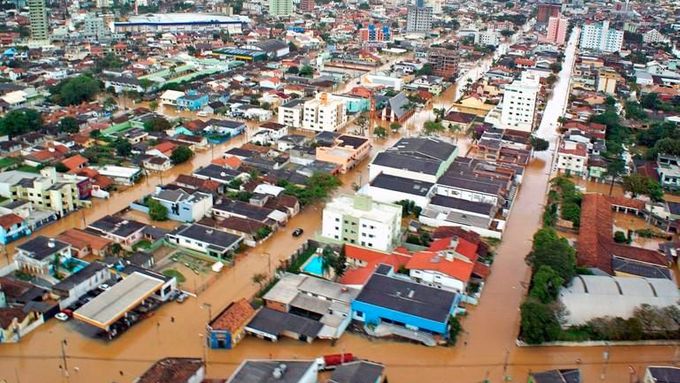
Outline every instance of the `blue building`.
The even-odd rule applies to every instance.
[[[31,231],[25,219],[15,214],[6,214],[1,216],[0,217],[0,244],[5,245],[17,239],[31,234]]]
[[[372,325],[377,325],[384,323],[404,327],[410,330],[428,333],[448,338],[449,319],[454,313],[461,299],[459,294],[419,284],[404,278],[395,277],[392,268],[386,265],[380,265],[368,281],[360,293],[351,305],[353,319]]]
[[[192,111],[196,111],[202,109],[209,104],[209,100],[208,96],[204,94],[200,94],[195,91],[189,91],[184,95],[177,99],[177,107],[180,109],[184,109]]]
[[[244,297],[240,300],[232,303],[208,324],[208,346],[213,349],[232,349],[245,335],[245,327],[256,314],[255,310]]]

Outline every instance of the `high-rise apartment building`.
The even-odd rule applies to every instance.
[[[568,19],[559,16],[557,17],[550,17],[548,23],[546,41],[555,44],[560,45],[564,45],[566,40],[566,36],[568,25]]]
[[[360,40],[367,42],[380,42],[389,41],[392,39],[391,28],[387,25],[383,25],[369,24],[368,26],[359,30]]]
[[[299,10],[302,12],[311,12],[314,10],[315,6],[315,0],[301,0],[299,4]]]
[[[323,211],[322,231],[321,236],[336,241],[352,244],[383,251],[389,251],[393,248],[401,233],[401,227],[402,209],[399,205],[374,201],[371,197],[362,195],[349,196],[341,195],[327,203]]]
[[[537,95],[540,89],[540,85],[538,76],[523,72],[521,80],[516,80],[505,86],[502,103],[501,116],[501,123],[503,128],[528,132],[533,131]]]
[[[317,99],[309,100],[304,103],[302,119],[302,128],[305,129],[319,131],[335,131],[341,125],[347,121],[346,106],[343,101],[335,99],[331,99],[327,93],[321,93]]]
[[[587,23],[582,27],[580,49],[595,50],[606,52],[619,52],[622,48],[624,35],[624,31],[609,28],[609,21],[603,21],[599,23]]]
[[[443,77],[447,79],[456,76],[458,72],[459,55],[457,50],[453,49],[439,48],[432,48],[428,50],[427,61],[432,67],[432,71],[434,75]]]
[[[96,4],[97,8],[108,8],[111,6],[110,2],[112,1],[110,0],[96,0]]]
[[[269,15],[277,17],[284,16],[288,16],[292,15],[293,11],[293,0],[269,0]]]
[[[49,28],[46,5],[45,4],[45,0],[28,0],[29,14],[31,35],[31,39],[35,41],[49,41]]]
[[[558,17],[560,14],[561,6],[560,4],[542,3],[543,4],[538,4],[537,8],[537,12],[536,21],[539,23],[547,23],[550,17]]]
[[[406,31],[410,33],[429,33],[432,29],[433,10],[432,7],[426,7],[423,0],[417,0],[416,5],[408,7],[407,24]]]

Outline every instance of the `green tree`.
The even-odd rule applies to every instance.
[[[156,116],[144,122],[144,129],[149,132],[163,132],[173,127],[172,126],[171,123],[166,119],[160,116]]]
[[[75,118],[71,117],[65,117],[60,120],[59,125],[58,127],[60,132],[69,133],[78,133],[80,129],[79,126],[78,122]]]
[[[521,334],[524,341],[530,344],[538,344],[555,340],[561,331],[559,323],[553,310],[548,305],[529,299],[521,305]]]
[[[152,198],[148,199],[149,214],[150,218],[155,221],[164,221],[168,220],[168,209],[158,201]]]
[[[299,70],[298,74],[301,76],[308,77],[312,77],[314,73],[314,69],[311,66],[307,65],[303,65]]]
[[[149,107],[152,111],[156,111],[158,109],[159,105],[159,104],[156,100],[149,102]]]
[[[563,285],[564,281],[550,266],[542,265],[533,276],[532,281],[532,287],[530,292],[530,296],[535,298],[545,304],[554,301],[558,296],[560,287]]]
[[[401,128],[401,124],[397,122],[392,122],[390,125],[390,130],[394,133],[398,132]]]
[[[11,138],[25,133],[33,131],[33,132],[41,130],[43,127],[43,123],[42,118],[39,112],[33,109],[24,108],[10,111],[4,117],[0,119],[0,133],[3,135],[9,135]]]
[[[635,120],[646,120],[648,116],[646,112],[642,108],[639,103],[635,102],[629,102],[631,101],[625,103],[625,113],[627,118]]]
[[[264,285],[267,279],[267,275],[263,273],[255,273],[251,278],[252,282],[258,284],[261,291],[264,287]]]
[[[336,255],[334,251],[329,245],[323,248],[321,259],[322,257],[322,264],[321,268],[322,270],[322,274],[326,275],[332,269],[336,262]]]
[[[543,151],[548,150],[550,145],[548,141],[546,140],[532,135],[530,141],[531,146],[532,146],[534,151]]]
[[[55,164],[55,170],[60,173],[65,173],[69,171],[70,169],[63,164],[62,162],[59,162]]]
[[[435,122],[439,122],[443,120],[445,116],[446,110],[445,108],[433,108],[433,112],[435,116]]]
[[[173,151],[170,158],[175,165],[183,163],[191,159],[194,154],[192,150],[187,146],[185,145],[181,145],[176,148]]]
[[[614,234],[613,240],[617,243],[627,243],[628,241],[628,239],[626,235],[623,231],[616,231]]]
[[[614,158],[610,158],[607,164],[605,176],[610,179],[610,184],[609,195],[611,196],[613,191],[613,187],[615,182],[621,175],[625,174],[625,164],[624,160],[620,158],[617,154]]]
[[[87,75],[79,75],[79,76],[63,80],[63,81],[50,89],[53,101],[58,104],[63,106],[70,105],[76,105],[94,100],[101,88],[101,85],[99,81]]]
[[[423,129],[426,135],[432,135],[434,134],[443,132],[446,128],[439,122],[432,121],[430,120],[431,121],[426,121],[423,126]]]
[[[644,95],[643,95],[640,100],[640,104],[645,108],[657,110],[661,104],[661,100],[659,98],[659,94],[657,93],[648,93]]]
[[[503,37],[509,37],[513,35],[514,33],[514,31],[507,29],[505,29],[500,32]]]
[[[380,138],[383,138],[387,137],[387,131],[384,127],[378,126],[374,128],[374,135]]]
[[[132,151],[132,147],[131,143],[127,140],[123,138],[118,138],[113,144],[117,154],[122,157],[127,157],[131,155]]]
[[[457,340],[460,334],[463,330],[462,326],[459,321],[458,317],[451,315],[448,322],[449,326],[449,335],[448,344],[454,346],[457,342]]]
[[[299,72],[299,68],[296,66],[292,66],[288,68],[287,73],[292,74],[298,74]]]
[[[605,105],[610,106],[615,106],[616,104],[616,100],[615,98],[611,96],[607,96],[605,100]]]
[[[370,6],[368,2],[364,2],[360,4],[359,3],[358,9],[365,10],[370,10]]]
[[[541,229],[534,235],[532,252],[528,255],[527,260],[532,267],[534,274],[543,266],[549,266],[566,282],[570,281],[576,274],[576,257],[574,248],[569,243],[566,239],[558,236],[554,229],[546,227]]]
[[[432,75],[433,73],[433,68],[431,64],[424,64],[420,69],[416,71],[416,75],[420,76],[427,75]]]

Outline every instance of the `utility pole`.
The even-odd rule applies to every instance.
[[[61,342],[61,348],[62,366],[64,375],[67,379],[68,381],[69,375],[67,361],[66,350],[65,348],[67,344],[67,340],[63,339]]]
[[[510,351],[507,348],[506,351],[504,360],[503,369],[504,381],[510,381],[511,379],[507,373],[508,367],[508,363]]]
[[[604,363],[600,378],[603,382],[606,378],[606,374],[608,363],[610,356],[609,349],[610,351],[610,346],[608,343],[606,346],[605,352],[604,350],[603,355]]]

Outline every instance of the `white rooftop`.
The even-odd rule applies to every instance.
[[[235,21],[250,22],[250,19],[246,16],[242,16],[238,15],[232,16],[221,15],[201,13],[166,13],[162,14],[149,14],[133,16],[130,16],[128,22],[131,23],[186,23],[209,22],[213,21],[216,22],[224,22]]]
[[[585,275],[579,275],[571,281],[570,286],[561,288],[559,300],[566,306],[568,312],[567,319],[567,325],[578,325],[583,324],[594,318],[606,316],[630,318],[636,308],[643,304],[647,304],[658,307],[664,307],[678,304],[680,297],[677,286],[674,281],[666,279],[660,279],[628,277],[620,277]]]
[[[152,294],[162,286],[164,282],[161,280],[138,272],[134,272],[74,312],[74,317],[82,321],[103,329],[108,329],[108,327]]]

